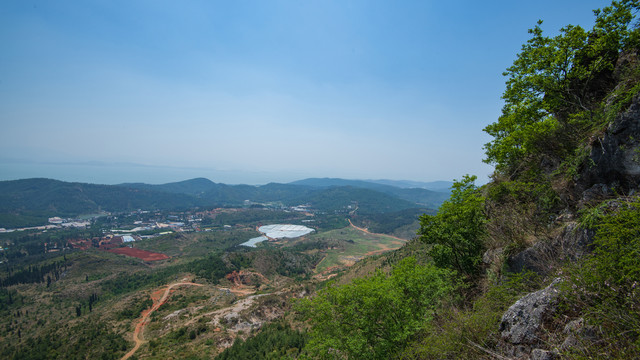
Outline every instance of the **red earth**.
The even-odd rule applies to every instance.
[[[117,248],[106,250],[107,251],[118,254],[139,258],[145,261],[155,261],[164,260],[170,257],[164,254],[147,251],[139,249],[126,247],[121,248]]]

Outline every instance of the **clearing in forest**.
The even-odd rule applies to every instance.
[[[388,251],[400,248],[406,241],[406,240],[389,235],[371,233],[363,229],[353,226],[312,235],[310,239],[338,240],[344,245],[340,248],[327,250],[326,256],[316,267],[315,271],[318,273],[324,273],[333,270],[350,266],[359,260],[367,256],[379,254]]]

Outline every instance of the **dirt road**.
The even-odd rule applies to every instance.
[[[353,224],[349,218],[348,220],[351,226],[352,227],[367,234],[383,236],[395,239],[400,241],[403,243],[407,242],[407,240],[391,235],[387,234],[375,233],[370,232],[368,229],[359,227]]]
[[[143,336],[144,327],[148,324],[151,314],[167,301],[172,289],[175,287],[184,285],[193,286],[203,286],[203,285],[185,281],[168,285],[164,290],[160,289],[152,293],[151,298],[153,301],[152,307],[142,312],[142,316],[137,323],[133,335],[133,339],[135,343],[134,348],[125,355],[121,360],[125,360],[129,358],[137,351],[144,341]]]

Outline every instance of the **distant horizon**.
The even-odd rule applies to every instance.
[[[426,183],[451,182],[461,177],[450,179],[435,176],[428,179],[402,178],[362,177],[311,174],[278,172],[254,172],[235,170],[224,170],[188,167],[155,166],[130,163],[115,163],[93,162],[74,163],[30,162],[4,161],[0,160],[0,181],[7,181],[37,178],[44,178],[68,182],[76,182],[107,185],[116,185],[126,183],[141,183],[156,185],[178,182],[200,178],[204,178],[216,183],[221,183],[231,185],[262,185],[270,183],[289,183],[312,178],[353,180],[364,181],[388,181]],[[488,178],[484,181],[478,176],[478,183],[483,184],[487,182]]]
[[[545,33],[552,36],[568,23],[590,28],[595,20],[592,10],[609,5],[608,0],[454,2],[304,1],[182,2],[26,1],[10,0],[0,2],[0,36],[3,46],[0,69],[0,179],[43,177],[104,184],[127,182],[165,183],[200,176],[226,183],[260,184],[326,176],[353,179],[405,179],[419,181],[458,179],[467,174],[478,175],[478,183],[486,182],[494,167],[483,162],[483,148],[492,138],[482,130],[500,117],[505,78],[501,75],[513,62],[539,18]]]

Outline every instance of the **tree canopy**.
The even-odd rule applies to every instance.
[[[409,339],[426,325],[433,310],[442,298],[453,291],[456,286],[451,271],[430,266],[417,265],[415,258],[405,258],[387,275],[380,271],[367,278],[355,279],[351,284],[340,286],[330,286],[321,291],[314,299],[302,299],[298,307],[308,318],[311,325],[306,351],[314,358],[329,359],[333,358],[366,359],[389,359],[407,344]]]
[[[476,177],[467,175],[460,181],[454,182],[450,199],[443,204],[436,215],[424,215],[421,217],[420,240],[432,246],[428,254],[433,257],[434,263],[440,267],[453,269],[464,275],[473,275],[478,273],[483,251],[484,251],[483,241],[486,219],[484,213],[484,198],[474,183]]]
[[[484,131],[495,138],[485,146],[487,163],[495,164],[498,171],[513,173],[523,161],[538,160],[542,157],[558,158],[572,152],[578,141],[583,140],[584,135],[598,123],[596,113],[603,99],[615,86],[614,71],[620,53],[639,47],[638,29],[632,25],[634,14],[640,7],[639,0],[613,1],[611,6],[595,11],[596,21],[592,29],[588,31],[579,26],[569,25],[560,29],[559,35],[552,37],[544,36],[540,20],[534,28],[529,30],[531,37],[523,47],[513,64],[503,75],[507,77],[506,88],[502,97],[505,103],[498,121],[487,126]]]

